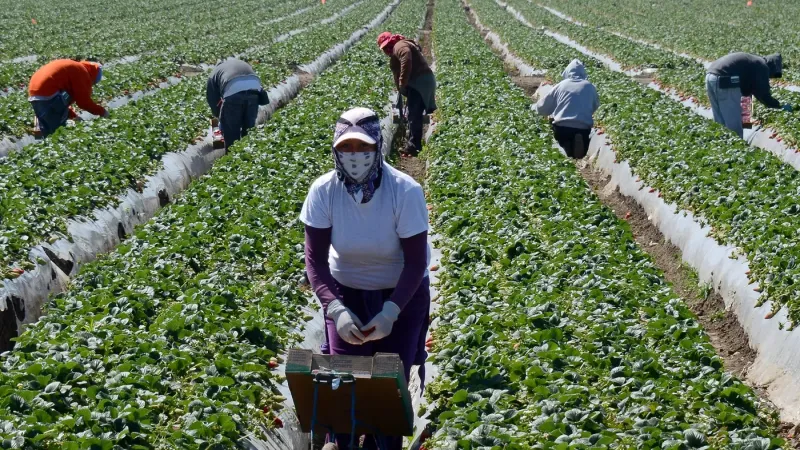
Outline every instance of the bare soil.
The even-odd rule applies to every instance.
[[[300,85],[300,89],[304,88],[310,84],[314,79],[314,75],[308,72],[307,72],[297,69],[294,73],[299,77]]]
[[[426,6],[427,6],[426,14],[422,30],[421,31],[419,43],[423,50],[423,53],[429,65],[433,63],[432,48],[430,40],[430,35],[432,30],[434,7],[434,0],[429,0]]]
[[[532,96],[538,89],[545,80],[545,77],[541,76],[523,76],[516,74],[511,76],[513,82],[524,90],[528,96]],[[515,68],[513,72],[517,72]]]

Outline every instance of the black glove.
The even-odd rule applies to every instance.
[[[406,96],[408,95],[408,87],[406,86],[398,88],[401,95]]]
[[[270,103],[269,98],[266,90],[262,89],[259,93],[259,105],[266,105]]]

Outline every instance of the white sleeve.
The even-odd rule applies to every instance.
[[[398,216],[396,230],[399,238],[404,239],[418,234],[428,230],[428,211],[422,187],[418,185],[414,185],[400,192]]]
[[[317,181],[311,187],[302,207],[300,215],[300,220],[306,225],[311,227],[323,229],[332,227],[332,222],[329,207],[330,207],[329,194],[324,184]]]

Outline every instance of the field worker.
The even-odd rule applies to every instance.
[[[222,133],[226,148],[231,146],[238,140],[247,135],[249,129],[255,127],[260,105],[265,105],[269,103],[268,95],[262,87],[260,79],[249,64],[237,59],[229,59],[217,65],[208,79],[206,92],[208,104],[211,109],[213,116],[219,119],[219,126]]]
[[[84,61],[77,61],[66,59],[58,59],[50,62],[38,69],[31,78],[29,85],[29,99],[39,124],[39,128],[43,137],[50,135],[60,127],[66,125],[67,118],[80,120],[70,105],[76,103],[80,108],[98,116],[109,117],[106,109],[94,102],[92,98],[93,86],[102,79],[102,68],[99,63]]]
[[[326,319],[326,341],[321,350],[328,354],[371,356],[378,352],[393,353],[400,355],[408,381],[411,366],[426,359],[424,344],[428,328],[430,301],[430,285],[427,268],[430,257],[427,244],[428,214],[422,187],[410,177],[383,162],[382,151],[383,142],[379,118],[375,112],[366,108],[354,108],[342,114],[336,124],[332,152],[335,168],[312,183],[299,218],[305,225],[305,263],[310,283],[321,303]],[[386,438],[381,449],[402,449],[402,438]],[[350,436],[336,435],[340,449],[350,445]],[[367,448],[376,448],[375,437],[367,437]]]
[[[409,139],[402,153],[416,155],[421,151],[422,143],[423,116],[426,111],[429,115],[437,109],[435,98],[436,83],[434,75],[423,54],[420,46],[416,42],[401,35],[384,32],[379,35],[377,42],[380,49],[391,58],[390,65],[394,77],[394,81],[399,93],[407,98],[409,134]]]
[[[742,96],[753,96],[768,108],[783,109],[788,112],[792,111],[791,105],[783,105],[771,95],[769,79],[782,77],[782,58],[780,54],[775,54],[764,57],[740,52],[729,54],[713,62],[707,69],[706,82],[706,88],[712,108],[714,120],[735,132],[741,139],[743,135],[742,113],[741,102]]]
[[[563,79],[533,107],[541,115],[554,117],[552,126],[555,139],[570,158],[581,159],[587,154],[589,146],[589,137],[593,122],[593,115],[600,105],[599,98],[595,86],[588,81],[584,64],[579,59],[573,59],[562,73]]]

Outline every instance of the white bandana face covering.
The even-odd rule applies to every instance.
[[[362,152],[344,152],[336,151],[337,156],[348,176],[350,177],[358,183],[363,182],[366,177],[367,176],[376,156],[376,151]]]

